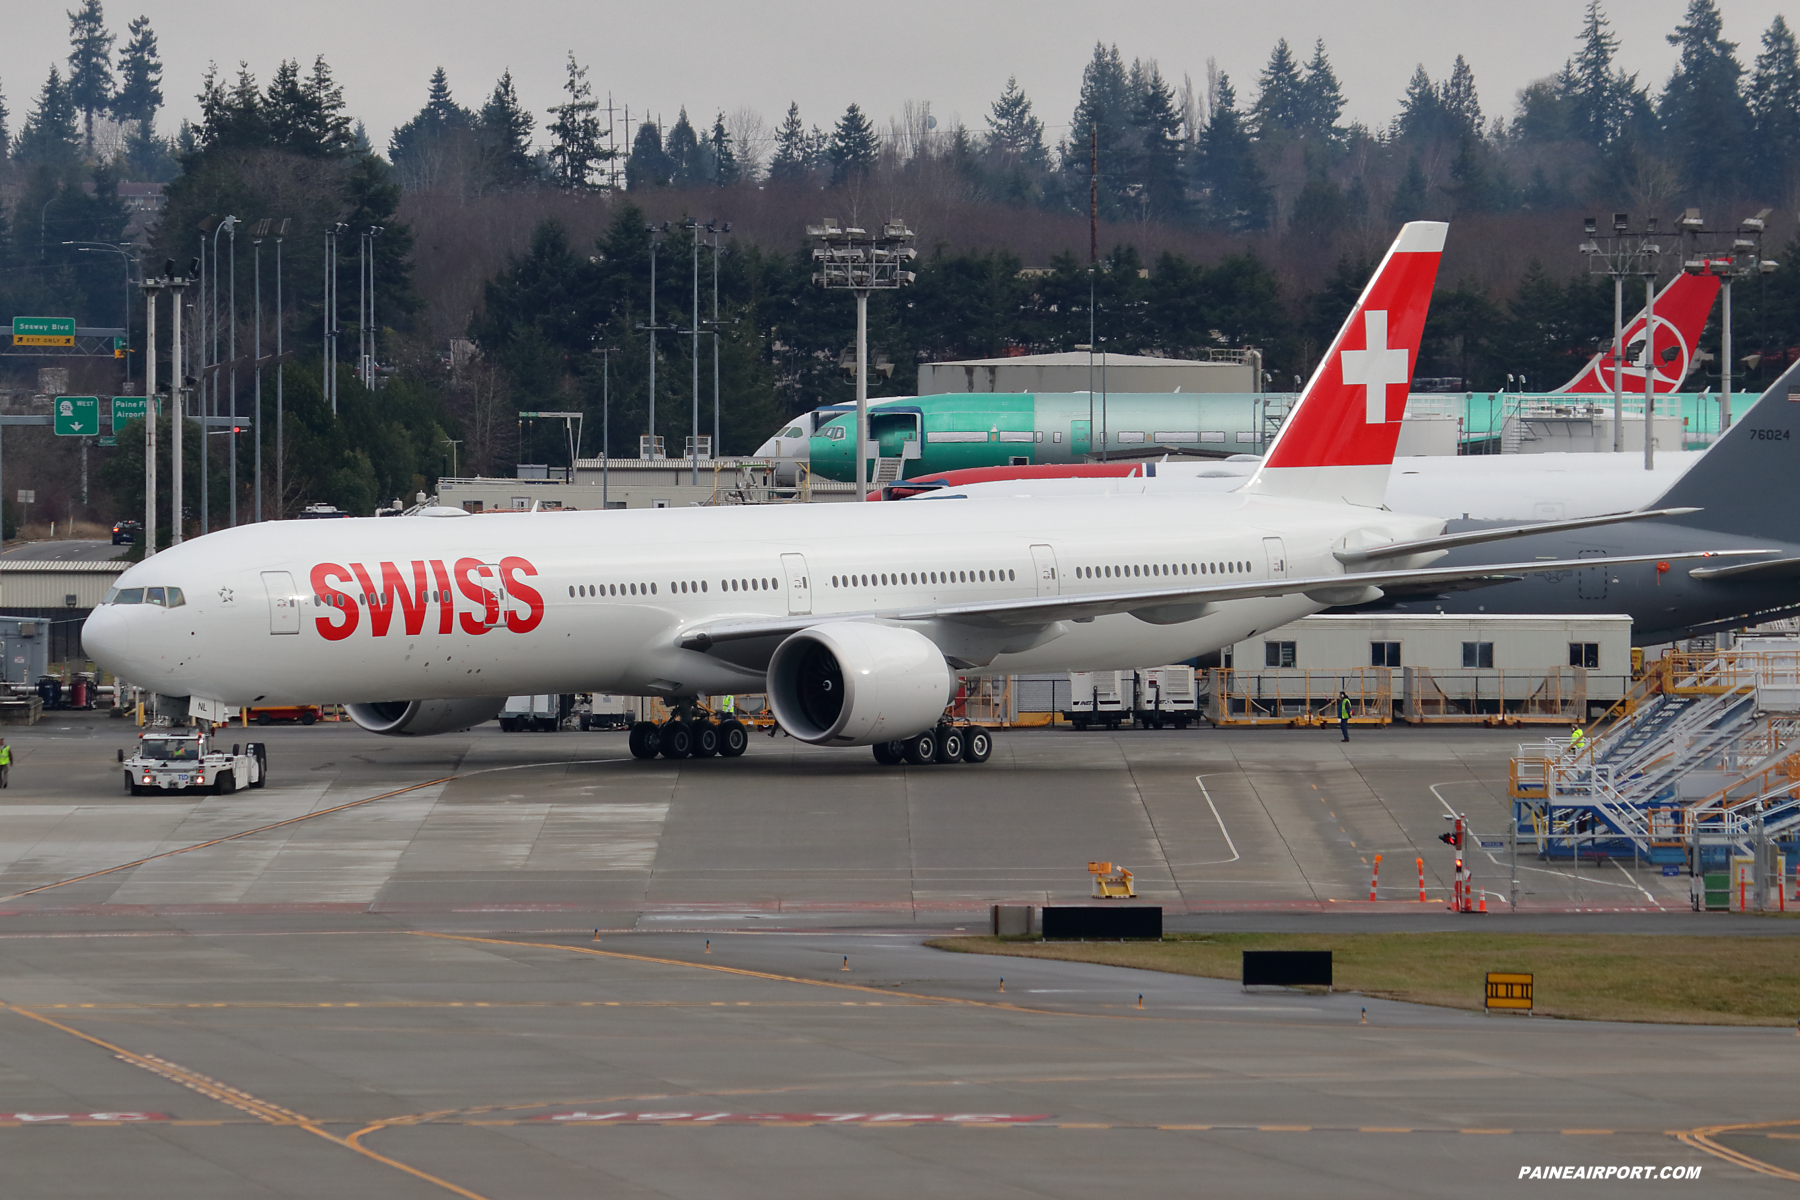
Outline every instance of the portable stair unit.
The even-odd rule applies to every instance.
[[[1763,711],[1764,682],[1782,684],[1765,690],[1786,700],[1787,676],[1800,674],[1800,655],[1724,654],[1704,656],[1670,655],[1609,715],[1618,718],[1578,750],[1558,743],[1523,745],[1512,763],[1510,788],[1520,840],[1535,844],[1541,857],[1627,857],[1658,863],[1684,863],[1694,856],[1709,860],[1728,855],[1745,837],[1800,830],[1800,804],[1793,796],[1800,774],[1799,758],[1792,776],[1778,781],[1767,764],[1772,724],[1784,718]],[[1735,775],[1736,781],[1721,789],[1702,785]],[[1732,765],[1752,760],[1756,770],[1733,772]],[[1750,783],[1757,770],[1764,776],[1760,787]]]

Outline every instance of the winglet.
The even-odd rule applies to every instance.
[[[1243,490],[1249,492],[1377,506],[1382,504],[1448,226],[1440,222],[1412,222],[1404,225],[1271,445],[1263,464]]]

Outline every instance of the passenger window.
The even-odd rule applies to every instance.
[[[170,608],[180,607],[184,605],[185,601],[182,589],[170,586],[166,591],[166,605]]]
[[[119,590],[115,603],[123,605],[141,604],[144,600],[144,588],[126,588]]]

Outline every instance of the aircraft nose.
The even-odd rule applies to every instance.
[[[82,627],[82,646],[99,666],[112,674],[130,676],[130,622],[111,605],[103,605],[94,609]]]

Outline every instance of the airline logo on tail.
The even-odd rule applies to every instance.
[[[1438,222],[1413,222],[1404,226],[1280,430],[1248,491],[1374,505],[1382,502],[1448,226]]]
[[[1720,279],[1712,274],[1679,274],[1654,299],[1653,387],[1658,394],[1678,391],[1692,368],[1704,327],[1720,288]],[[1645,377],[1645,314],[1641,308],[1623,330],[1623,366],[1616,368],[1610,343],[1564,386],[1557,393],[1613,395],[1616,383],[1625,394],[1643,394]]]

